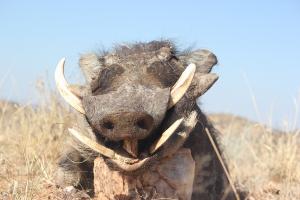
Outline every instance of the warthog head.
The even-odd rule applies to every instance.
[[[157,134],[161,129],[163,123],[169,111],[187,92],[191,85],[195,88],[198,83],[192,84],[194,75],[197,73],[203,74],[200,88],[203,89],[196,94],[203,94],[217,79],[216,75],[207,74],[216,62],[214,55],[207,51],[197,51],[184,55],[178,55],[173,45],[168,41],[155,41],[148,43],[138,43],[131,45],[121,45],[115,48],[112,52],[99,55],[93,53],[84,55],[80,58],[80,66],[85,76],[87,84],[79,90],[74,87],[69,86],[63,75],[64,59],[58,64],[56,72],[56,80],[58,88],[65,100],[77,110],[84,115],[89,125],[91,130],[97,139],[93,141],[73,129],[69,131],[79,139],[79,140],[105,156],[113,159],[134,162],[133,157],[143,161],[142,153],[148,155],[155,152],[180,126],[183,120],[179,118],[169,128],[163,129],[164,133]],[[153,136],[154,134],[158,136],[155,143],[150,147],[145,145],[145,141]],[[125,151],[108,148],[104,141],[108,143],[117,144]],[[202,64],[201,69],[195,66]]]

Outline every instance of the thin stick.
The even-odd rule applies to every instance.
[[[231,185],[231,186],[236,198],[236,200],[240,200],[240,198],[235,187],[233,182],[228,171],[226,167],[219,151],[211,135],[211,134],[207,128],[205,128],[205,131],[208,136],[210,141],[217,156],[220,162],[225,173],[230,185]]]

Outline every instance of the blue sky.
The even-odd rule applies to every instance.
[[[219,64],[214,71],[220,75],[220,81],[201,99],[203,109],[208,112],[226,112],[245,116],[257,121],[268,122],[272,116],[274,125],[279,126],[286,120],[290,122],[294,120],[295,107],[293,102],[295,98],[300,98],[300,2],[295,0],[277,1],[192,1],[161,1],[157,0],[147,1],[36,1],[15,1],[1,0],[0,5],[0,98],[12,99],[18,101],[34,102],[36,98],[34,91],[35,80],[47,72],[50,84],[53,85],[52,75],[57,61],[62,57],[67,57],[67,77],[73,81],[78,80],[78,60],[80,53],[109,47],[118,42],[149,41],[154,39],[167,38],[174,39],[181,48],[189,47],[210,49],[218,56]],[[251,95],[255,96],[256,110]]]

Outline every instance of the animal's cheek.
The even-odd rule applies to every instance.
[[[87,97],[83,97],[82,102],[85,112],[86,117],[92,122],[96,122],[100,120],[103,116],[105,113],[105,105],[103,106],[102,107],[101,103],[97,97],[93,96],[85,96]]]
[[[85,112],[87,116],[92,116],[94,115],[96,111],[96,107],[95,104],[96,100],[94,96],[84,96],[82,99],[82,104],[84,108]]]
[[[99,119],[99,114],[95,105],[95,100],[93,96],[89,96],[87,97],[83,97],[82,102],[85,112],[85,116],[90,125],[94,128],[98,129],[97,125],[98,117]]]
[[[170,95],[170,88],[166,88],[164,89],[160,89],[154,92],[153,95],[144,101],[143,103],[145,111],[146,112],[152,116],[154,120],[154,127],[158,127],[164,118],[166,114]]]

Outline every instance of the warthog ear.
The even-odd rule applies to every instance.
[[[101,57],[94,53],[89,53],[81,56],[79,62],[80,67],[83,72],[87,82],[90,83],[99,76],[99,74],[103,64],[101,60]]]
[[[185,55],[183,55],[179,57],[179,58],[183,64],[192,63],[196,64],[196,72],[194,76],[193,81],[187,94],[187,96],[190,100],[194,100],[202,95],[208,90],[211,88],[214,83],[218,80],[218,76],[216,74],[210,73],[214,65],[216,65],[218,61],[217,62],[217,57],[211,52],[207,50],[197,50]]]
[[[194,63],[196,66],[196,72],[201,73],[209,73],[212,69],[213,66],[217,64],[217,57],[211,52],[207,50],[197,50],[185,55],[179,57],[185,64]]]

